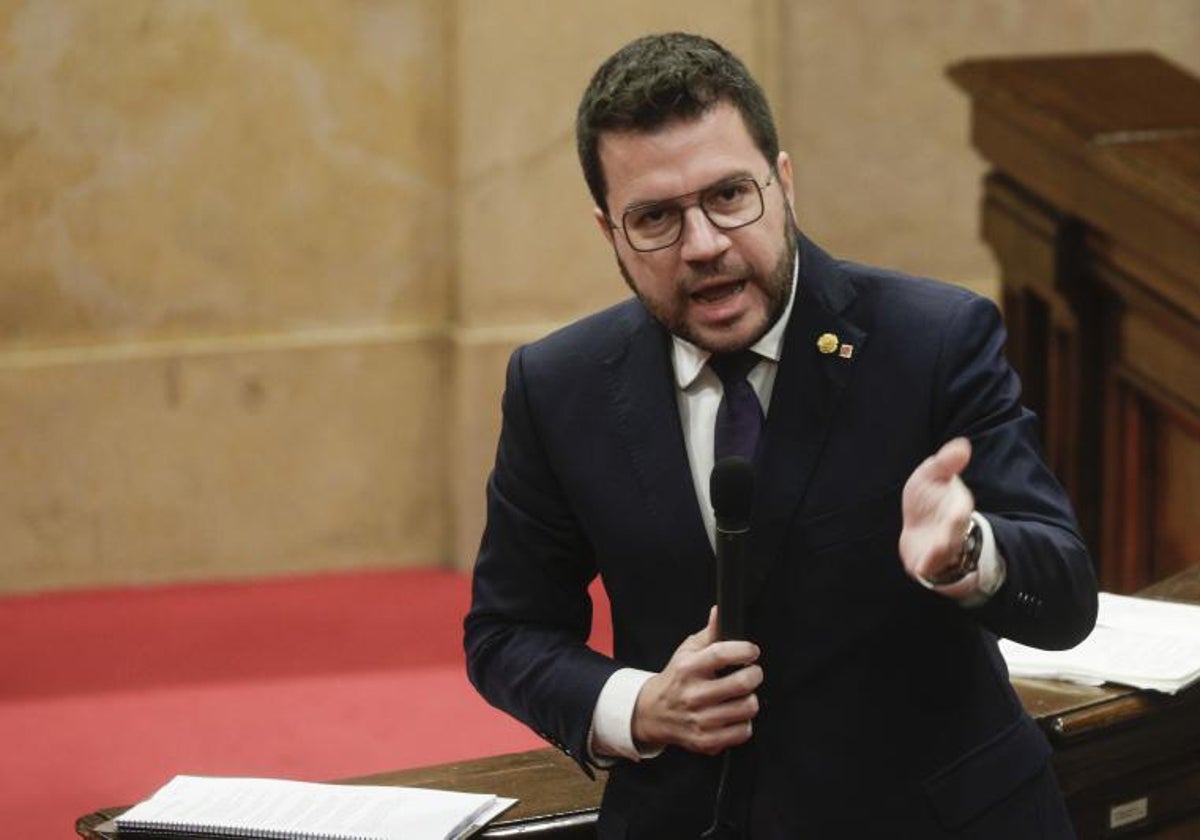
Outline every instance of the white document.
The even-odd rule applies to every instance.
[[[1109,682],[1173,694],[1200,679],[1200,606],[1118,595],[1102,592],[1099,596],[1099,611],[1095,629],[1081,644],[1067,651],[1048,651],[1027,647],[1005,639],[1000,641],[1000,649],[1007,663],[1011,676],[1060,679],[1092,685]]]
[[[321,784],[271,779],[177,776],[150,798],[117,817],[116,823],[120,831],[142,830],[171,833],[205,832],[234,837],[310,838],[318,840],[453,840],[469,836],[517,800],[490,795],[401,787]]]

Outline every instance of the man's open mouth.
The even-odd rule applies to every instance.
[[[746,284],[745,279],[731,282],[719,284],[708,287],[691,294],[692,299],[705,303],[717,303],[732,297],[742,291]]]

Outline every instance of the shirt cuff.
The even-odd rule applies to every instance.
[[[662,753],[662,747],[651,750],[639,750],[633,740],[632,723],[636,702],[642,688],[655,673],[632,668],[622,668],[612,674],[603,687],[594,708],[589,748],[592,761],[601,768],[612,766],[617,758],[625,758],[634,761],[652,758]]]
[[[983,538],[983,543],[978,566],[979,578],[979,591],[986,597],[993,595],[1003,584],[1006,578],[1007,567],[1006,562],[999,552],[991,525],[988,519],[977,512],[972,512],[972,518],[980,527]]]

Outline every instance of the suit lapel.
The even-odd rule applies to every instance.
[[[673,370],[669,355],[669,339],[664,329],[641,309],[641,317],[628,342],[606,362],[608,386],[620,433],[631,455],[637,480],[645,500],[646,520],[656,533],[664,556],[670,556],[675,566],[670,574],[701,575],[703,580],[715,580],[715,559],[703,525],[686,451],[675,393]]]
[[[759,454],[759,478],[752,526],[753,564],[747,586],[747,600],[752,603],[773,561],[780,557],[789,526],[805,496],[838,411],[839,404],[868,335],[843,315],[857,294],[829,256],[801,236],[799,287],[787,331],[765,428],[765,440]],[[835,337],[840,347],[831,352],[821,352],[817,341],[827,333]],[[846,344],[852,348],[848,358],[843,355]]]
[[[799,288],[788,327],[759,455],[757,498],[752,523],[752,565],[747,578],[747,601],[752,603],[772,563],[780,555],[789,526],[802,503],[833,425],[844,392],[869,336],[844,315],[857,294],[830,256],[801,236]],[[607,385],[619,430],[631,457],[647,515],[664,555],[671,557],[674,568],[668,573],[715,579],[715,560],[699,510],[676,403],[668,334],[643,310],[639,310],[628,341],[605,362]],[[837,337],[839,345],[853,347],[850,357],[818,350],[818,339],[827,332]]]

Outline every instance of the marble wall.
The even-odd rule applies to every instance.
[[[7,1],[0,4],[0,344],[0,533],[0,587],[15,589],[220,577],[344,566],[426,563],[444,558],[449,526],[445,471],[448,372],[446,326],[452,307],[453,209],[452,9],[437,0],[373,3],[155,0]]]
[[[607,246],[594,225],[570,134],[576,101],[594,66],[624,41],[649,30],[686,29],[714,35],[742,55],[773,97],[784,143],[796,161],[801,221],[835,253],[990,288],[994,268],[974,229],[980,167],[968,145],[966,100],[941,75],[946,63],[980,54],[1135,47],[1155,49],[1200,74],[1200,8],[1193,0],[911,1],[688,0],[543,3],[523,0],[0,0],[0,414],[1,590],[240,576],[368,565],[470,564],[482,521],[483,485],[495,446],[504,363],[514,345],[626,295]]]

